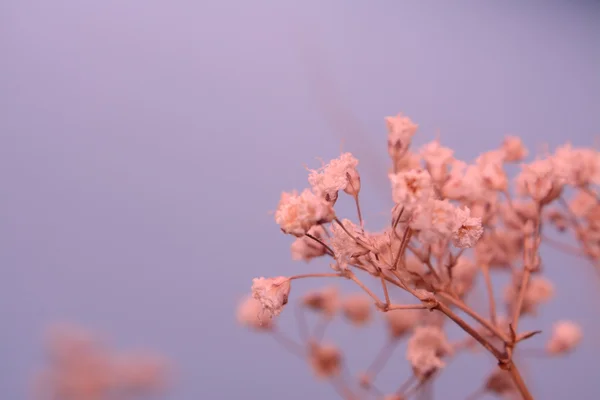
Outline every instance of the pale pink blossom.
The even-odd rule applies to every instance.
[[[424,243],[431,244],[444,239],[449,239],[453,233],[457,232],[464,220],[458,219],[457,208],[446,200],[429,200],[429,201],[417,207],[409,224],[412,229],[418,232],[418,238]]]
[[[529,283],[525,291],[525,295],[523,301],[522,306],[520,311],[522,315],[535,315],[539,306],[540,305],[548,301],[554,294],[554,285],[547,279],[541,276],[534,276],[529,281]],[[518,298],[520,289],[515,284],[510,284],[505,290],[505,299],[510,311],[516,306],[516,302]],[[519,282],[518,276],[514,278]]]
[[[412,139],[418,128],[418,125],[413,123],[409,118],[400,113],[398,115],[386,117],[385,120],[388,132],[388,152],[393,159],[402,155],[410,146]]]
[[[308,179],[315,193],[330,202],[335,203],[338,196],[338,191],[343,190],[352,195],[357,195],[360,189],[360,177],[356,168],[358,161],[351,153],[343,153],[339,158],[331,160],[329,163],[317,170],[311,170]]]
[[[115,378],[115,385],[125,388],[130,391],[140,392],[150,390],[159,390],[165,387],[166,382],[165,378],[167,375],[167,364],[165,360],[152,353],[131,353],[119,354],[113,357],[112,362],[112,367]]]
[[[459,248],[469,248],[474,246],[481,237],[483,233],[483,229],[481,221],[481,218],[474,218],[470,217],[470,209],[466,207],[463,209],[456,209],[456,216],[459,226],[457,229],[452,232],[452,241],[455,246]]]
[[[368,250],[356,242],[346,231],[351,233],[354,238],[361,239],[365,242],[370,242],[370,240],[362,229],[351,221],[347,219],[341,221],[346,230],[335,223],[331,225],[332,237],[330,240],[330,244],[334,252],[336,259],[336,264],[334,265],[334,269],[339,270],[344,270],[348,268],[348,264],[353,264],[356,258],[368,253]]]
[[[421,326],[416,328],[408,342],[406,355],[407,359],[411,364],[415,375],[421,378],[427,377],[438,369],[444,367],[444,363],[441,358],[452,352],[452,347],[447,340],[443,331],[437,327],[427,326]]]
[[[434,181],[438,182],[442,182],[446,179],[448,166],[452,163],[454,151],[452,149],[442,146],[439,140],[435,140],[428,143],[421,148],[420,153],[427,166],[427,168]]]
[[[453,200],[467,200],[474,201],[489,198],[489,192],[484,183],[480,168],[476,165],[469,165],[462,161],[458,160],[454,160],[451,165],[451,169],[447,179],[441,190],[443,196],[448,199]]]
[[[299,196],[296,191],[289,193],[283,192],[275,215],[275,220],[280,226],[282,231],[295,236],[300,237],[307,233],[313,226],[333,221],[335,214],[332,205],[306,188]]]
[[[291,283],[289,278],[279,276],[281,277],[269,278],[253,278],[252,293],[254,298],[260,301],[265,312],[265,316],[268,318],[279,315],[288,301],[289,294],[291,289]]]
[[[570,209],[576,216],[581,217],[586,217],[594,208],[598,206],[598,197],[588,191],[582,190],[578,190],[575,194],[571,199],[569,203]]]
[[[561,176],[567,184],[575,186],[586,186],[590,184],[600,184],[600,153],[593,149],[581,148],[573,148],[569,143],[558,148],[552,158],[557,175]]]
[[[356,293],[358,294],[349,295],[344,298],[342,302],[342,310],[345,317],[356,326],[364,325],[366,323],[371,319],[372,313],[372,306],[373,302],[371,298],[365,294],[361,293]]]
[[[561,193],[563,185],[564,179],[559,175],[555,169],[555,164],[551,158],[537,160],[529,164],[523,164],[521,173],[516,178],[517,189],[520,194],[528,196],[537,202],[542,204],[547,203],[555,199]]]
[[[399,339],[407,335],[412,331],[419,321],[420,313],[416,310],[390,310],[384,314],[386,319],[389,336],[393,339]]]
[[[313,343],[310,348],[309,358],[310,364],[317,378],[324,379],[334,377],[339,375],[341,371],[342,356],[337,346],[329,344],[321,344]]]
[[[392,186],[392,196],[395,203],[405,207],[408,209],[428,200],[433,196],[433,186],[430,174],[424,168],[400,172],[389,176]]]
[[[528,151],[519,137],[515,136],[506,136],[502,144],[501,150],[504,152],[504,160],[507,162],[514,162],[521,161],[528,155]]]
[[[489,151],[479,156],[476,161],[476,164],[478,168],[482,183],[490,190],[499,191],[503,192],[507,190],[508,184],[508,180],[505,172],[503,168],[504,154],[500,151]]]
[[[328,317],[332,317],[338,309],[340,305],[338,290],[335,286],[329,286],[322,289],[309,292],[302,297],[302,304],[309,309],[322,313]]]
[[[476,264],[471,260],[462,255],[451,269],[452,273],[452,287],[455,293],[460,297],[465,296],[472,288],[475,282],[475,279],[479,270]]]
[[[258,330],[269,330],[273,328],[273,319],[268,318],[260,301],[251,296],[247,296],[239,305],[237,311],[237,320],[241,325]]]
[[[421,157],[419,154],[411,152],[412,151],[408,150],[403,153],[401,157],[397,157],[392,160],[393,162],[392,173],[397,173],[410,170],[422,168],[421,161]]]
[[[546,345],[547,351],[552,354],[558,354],[570,352],[572,350],[580,343],[583,337],[583,333],[581,327],[576,323],[569,321],[559,321],[553,325],[552,335]]]
[[[486,391],[496,394],[501,395],[505,395],[510,393],[514,393],[517,389],[509,373],[501,368],[495,368],[494,372],[487,377],[484,387],[485,387]]]
[[[120,353],[111,352],[100,339],[80,328],[66,325],[52,327],[50,333],[48,345],[50,366],[36,378],[34,390],[44,398],[71,400],[92,400],[109,398],[118,393],[139,393],[156,391],[164,386],[166,380],[167,368],[165,360],[152,353]]]
[[[291,245],[292,260],[303,260],[307,262],[314,258],[323,256],[327,253],[326,248],[321,244],[310,237],[306,236],[298,237]],[[326,236],[324,228],[320,225],[316,225],[309,229],[308,234],[322,241],[326,241]]]

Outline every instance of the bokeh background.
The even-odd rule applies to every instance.
[[[5,0],[0,3],[0,379],[0,392],[5,399],[26,399],[31,375],[44,364],[42,341],[45,327],[58,321],[72,322],[109,337],[116,349],[149,348],[168,356],[175,367],[173,386],[164,399],[280,399],[335,398],[331,387],[314,382],[310,370],[267,338],[237,327],[234,316],[236,304],[249,290],[253,276],[285,275],[328,269],[326,262],[309,265],[290,261],[290,238],[281,234],[268,211],[275,209],[281,191],[307,186],[305,166],[318,167],[317,157],[337,157],[341,147],[358,155],[363,176],[363,204],[368,228],[379,229],[391,204],[385,175],[387,164],[384,117],[402,111],[420,124],[416,146],[439,136],[461,158],[472,160],[479,152],[496,147],[506,133],[520,134],[533,153],[569,140],[578,145],[592,145],[600,127],[600,1],[405,2],[401,1],[143,1]],[[598,279],[586,263],[546,248],[547,274],[557,284],[557,296],[527,328],[548,329],[556,318],[574,319],[584,326],[586,338],[579,352],[560,360],[528,362],[527,374],[539,399],[590,398],[600,393],[600,384],[584,371],[594,374],[598,356]],[[457,359],[441,377],[435,391],[460,398],[473,391],[492,366],[490,358],[482,353]],[[354,331],[338,322],[328,337],[348,349],[350,367],[367,366],[385,336],[382,323]],[[409,374],[400,348],[379,385],[390,389]],[[319,282],[297,282],[291,300]],[[293,318],[283,315],[282,327],[293,332]],[[546,332],[530,343],[542,346]]]

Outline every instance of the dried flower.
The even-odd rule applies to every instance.
[[[479,270],[475,263],[462,255],[457,261],[452,270],[452,287],[455,293],[460,297],[465,296],[472,288],[474,284],[476,276]]]
[[[446,180],[448,166],[452,163],[454,151],[449,148],[442,146],[441,145],[439,140],[434,140],[423,146],[420,152],[427,166],[427,169],[435,182],[442,182]]]
[[[339,158],[331,160],[330,163],[317,170],[311,170],[308,179],[315,193],[321,196],[329,202],[333,203],[337,200],[339,190],[344,190],[349,194],[355,196],[360,190],[360,177],[356,168],[358,161],[351,153],[343,153]]]
[[[313,226],[332,221],[335,216],[332,206],[323,199],[317,196],[306,188],[299,196],[297,192],[287,193],[282,193],[278,208],[275,214],[275,220],[280,226],[283,232],[300,237],[306,234]]]
[[[520,311],[522,315],[530,314],[535,315],[538,306],[543,303],[547,302],[554,294],[554,287],[550,281],[540,276],[536,276],[531,278],[525,291],[525,295],[523,300],[522,307]],[[512,283],[506,288],[505,295],[505,300],[511,311],[514,308],[519,294],[520,288]],[[517,277],[517,283],[521,280]]]
[[[508,372],[499,368],[496,368],[493,373],[491,373],[487,379],[484,387],[488,391],[492,393],[501,395],[513,392],[517,389],[511,378]]]
[[[356,242],[346,231],[350,232],[354,238],[360,239],[364,242],[368,243],[370,240],[367,236],[367,234],[351,221],[347,219],[340,221],[346,230],[337,224],[332,224],[331,227],[332,235],[331,242],[331,246],[335,254],[337,263],[334,267],[334,269],[346,269],[350,263],[354,262],[355,258],[368,253],[368,250]]]
[[[310,349],[310,358],[309,356],[310,363],[316,376],[321,379],[334,377],[339,375],[341,371],[342,356],[338,348],[333,345],[325,345],[313,343]]]
[[[490,151],[483,154],[477,158],[476,162],[482,182],[488,189],[496,191],[506,191],[508,186],[508,180],[506,174],[503,169],[503,163],[505,154],[501,151]]]
[[[545,204],[550,202],[560,195],[563,186],[564,180],[555,169],[555,164],[552,159],[548,158],[535,161],[529,164],[523,164],[521,173],[516,178],[517,189],[520,194],[528,196],[540,204]]]
[[[549,353],[554,354],[563,354],[571,351],[581,342],[583,335],[581,327],[576,323],[569,321],[559,321],[554,324],[551,337],[547,343],[546,348]]]
[[[438,369],[444,367],[444,363],[440,358],[452,352],[452,346],[449,344],[443,331],[437,327],[427,326],[422,326],[416,328],[408,343],[407,352],[407,360],[411,363],[415,375],[421,378],[425,378]]]
[[[399,339],[405,336],[412,331],[419,321],[419,312],[416,310],[390,310],[384,314],[386,319],[389,334],[392,339]]]
[[[570,143],[560,147],[556,150],[554,155],[551,159],[557,174],[563,178],[569,184],[578,187],[584,187],[591,184],[600,184],[600,153],[593,149],[577,148],[573,148]]]
[[[521,161],[528,155],[528,152],[520,138],[516,136],[506,136],[504,140],[501,148],[504,153],[504,160],[508,162],[512,162]]]
[[[456,209],[456,217],[459,224],[459,228],[452,232],[452,241],[455,246],[459,248],[469,248],[474,246],[481,237],[483,233],[483,229],[481,221],[481,218],[470,218],[470,209],[465,207],[464,209]]]
[[[131,391],[142,392],[149,390],[158,390],[164,387],[166,383],[165,379],[166,375],[167,367],[165,360],[155,355],[148,353],[132,353],[118,355],[113,358],[112,365],[116,385]]]
[[[582,190],[578,190],[573,197],[569,203],[569,207],[574,214],[579,217],[586,217],[594,208],[598,206],[598,202],[597,197],[588,191]]]
[[[412,139],[418,128],[418,125],[413,123],[409,118],[400,113],[396,116],[392,117],[386,117],[385,120],[388,132],[388,151],[391,158],[394,159],[403,155],[408,149],[411,143]]]
[[[433,194],[433,186],[430,174],[426,170],[420,169],[416,169],[389,175],[392,185],[392,194],[394,202],[405,207],[407,210],[430,199]]]
[[[292,260],[303,260],[307,262],[314,258],[320,257],[326,254],[327,252],[326,248],[321,244],[310,237],[306,236],[298,237],[291,245]],[[309,229],[307,233],[316,238],[322,241],[325,241],[325,230],[320,224]]]
[[[330,286],[325,288],[307,293],[302,300],[303,305],[308,308],[315,311],[321,312],[325,315],[330,317],[334,315],[339,306],[338,289],[334,286]]]
[[[66,400],[97,399],[109,398],[116,393],[156,391],[164,386],[167,369],[165,361],[158,356],[148,353],[115,354],[108,351],[96,337],[79,328],[65,325],[53,327],[50,332],[48,347],[50,358],[50,367],[39,376],[36,389],[47,398],[58,398]]]
[[[266,318],[264,309],[261,302],[253,297],[249,296],[239,304],[237,311],[237,319],[239,323],[250,328],[260,330],[270,330],[273,326],[273,322],[270,318]]]
[[[260,301],[265,312],[267,318],[271,318],[280,314],[283,308],[288,303],[288,298],[291,288],[291,283],[289,278],[280,276],[275,278],[253,278],[252,293],[254,298]]]
[[[355,325],[359,326],[368,322],[371,318],[372,304],[372,300],[366,295],[362,293],[359,293],[351,295],[345,297],[342,302],[342,310],[345,317]]]

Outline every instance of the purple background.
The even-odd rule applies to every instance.
[[[248,333],[235,325],[234,312],[237,302],[249,289],[252,277],[327,270],[327,263],[293,263],[288,252],[291,239],[280,234],[268,211],[275,208],[281,191],[307,186],[304,165],[317,166],[316,157],[337,157],[341,143],[360,158],[367,226],[377,230],[387,219],[380,215],[389,209],[384,117],[403,111],[421,126],[416,145],[432,140],[439,129],[443,143],[456,149],[457,156],[468,160],[500,143],[505,133],[519,133],[533,152],[571,139],[575,145],[591,145],[600,128],[600,1],[407,2],[309,1],[66,1],[3,0],[0,4],[0,291],[0,394],[9,399],[25,398],[31,373],[43,365],[42,333],[51,322],[70,321],[108,336],[117,349],[150,348],[164,353],[176,366],[174,387],[166,399],[281,399],[332,398],[331,387],[314,382],[308,369],[267,338]],[[547,272],[557,285],[557,296],[536,320],[522,326],[547,330],[528,345],[541,347],[555,318],[569,318],[583,323],[586,338],[579,352],[562,360],[529,363],[525,371],[539,399],[589,398],[600,391],[593,376],[599,355],[597,313],[599,280],[585,263],[546,249]],[[441,377],[436,389],[462,398],[476,387],[493,363],[483,352],[475,356],[458,358]],[[338,322],[329,337],[350,350],[349,362],[352,367],[367,366],[385,336],[381,324],[355,331]],[[409,373],[400,348],[379,386],[391,389]],[[313,281],[294,284],[292,301],[305,290],[319,284]],[[283,327],[292,329],[292,316],[283,315]],[[479,289],[480,309],[485,312],[483,292]]]

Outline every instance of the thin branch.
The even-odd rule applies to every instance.
[[[507,335],[502,332],[495,326],[481,316],[476,312],[469,307],[460,300],[449,295],[445,293],[438,293],[438,295],[458,308],[467,314],[474,319],[479,323],[486,328],[493,334],[506,343],[511,342]]]
[[[380,275],[381,284],[384,292],[385,300],[385,305],[388,306],[391,304],[388,289],[386,283],[385,277],[380,272],[379,277]]]
[[[305,353],[304,348],[299,344],[279,330],[274,329],[269,332],[274,339],[287,350],[291,353],[304,359]]]
[[[328,326],[331,320],[331,317],[323,316],[321,316],[321,317],[314,328],[312,336],[317,342],[320,342],[323,338],[327,329]]]
[[[354,275],[354,274],[350,273],[348,277],[349,279],[353,281],[371,297],[375,302],[378,306],[383,304],[379,298]]]
[[[511,376],[513,381],[517,387],[523,398],[523,400],[534,400],[534,399],[526,385],[515,363],[511,362],[507,369]]]
[[[399,342],[398,340],[388,340],[381,348],[372,362],[367,369],[365,373],[370,379],[374,379],[381,370],[386,365],[390,358]]]
[[[546,244],[558,250],[571,255],[586,259],[590,258],[584,254],[581,249],[578,248],[559,241],[545,235],[541,235],[542,240],[542,244]]]
[[[437,309],[445,314],[452,320],[461,327],[464,331],[470,335],[476,340],[499,360],[504,359],[504,354],[499,350],[495,347],[485,338],[457,315],[448,307],[440,302],[433,308]]]
[[[289,281],[294,280],[306,278],[314,278],[335,277],[346,277],[345,274],[341,273],[311,273],[309,274],[301,274],[292,276],[287,279],[291,280]]]
[[[394,304],[390,304],[388,308],[389,311],[396,310],[414,310],[427,309],[428,307],[422,304],[406,305]]]
[[[326,244],[323,241],[316,237],[308,233],[305,234],[305,235],[315,241],[322,245],[327,251],[329,255],[335,258],[335,254],[333,250]]]
[[[397,254],[392,267],[392,270],[396,270],[398,266],[398,263],[402,256],[403,256],[409,241],[412,235],[412,230],[410,227],[406,227],[400,245],[400,247]]]
[[[491,278],[488,264],[483,264],[481,267],[484,277],[486,287],[488,296],[488,303],[490,315],[490,319],[493,325],[497,327],[497,317],[495,300]]]

